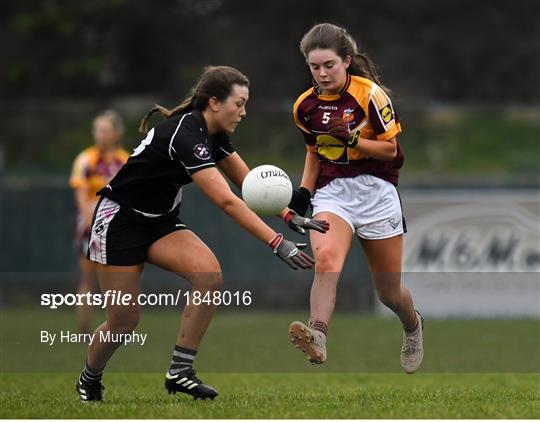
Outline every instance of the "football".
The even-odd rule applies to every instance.
[[[258,214],[263,215],[275,215],[282,211],[290,202],[292,195],[292,185],[289,177],[284,171],[277,167],[272,165],[261,165],[251,170],[245,178],[242,185],[242,195],[243,199],[249,208]]]

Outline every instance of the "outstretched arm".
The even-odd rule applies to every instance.
[[[241,189],[243,181],[249,172],[249,168],[237,152],[234,152],[225,158],[216,163],[218,166],[234,185]]]
[[[322,233],[326,233],[330,227],[327,221],[309,218],[305,216],[311,204],[311,195],[316,183],[320,170],[320,163],[315,153],[308,151],[306,154],[306,158],[302,180],[300,187],[292,193],[293,195],[288,207],[282,211],[281,216],[291,229],[303,235],[306,233],[306,230],[315,230]]]
[[[299,250],[305,248],[306,244],[296,244],[283,238],[283,235],[277,233],[265,223],[252,211],[247,206],[243,201],[232,192],[228,184],[216,168],[212,167],[201,170],[195,173],[191,176],[193,180],[206,195],[221,209],[241,226],[251,234],[271,247],[276,255],[287,263],[292,269],[303,268],[312,268],[314,263],[313,259]]]
[[[192,178],[201,190],[222,210],[241,226],[261,241],[268,244],[277,233],[263,222],[254,212],[250,210],[240,198],[233,193],[228,184],[216,168],[207,168],[192,175]]]

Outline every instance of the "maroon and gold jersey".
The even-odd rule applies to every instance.
[[[111,180],[125,163],[129,157],[129,153],[121,148],[117,148],[106,158],[97,147],[91,146],[79,153],[73,164],[72,171],[69,182],[70,186],[74,189],[81,187],[86,187],[88,191],[88,199],[97,202],[96,193]]]
[[[399,170],[403,163],[404,155],[398,141],[397,145],[398,151],[395,159],[391,161],[382,161],[367,157],[356,149],[347,148],[343,142],[329,134],[327,125],[331,118],[340,117],[348,124],[350,132],[359,131],[361,138],[377,141],[389,140],[402,132],[399,119],[388,96],[377,84],[366,78],[348,75],[346,86],[338,95],[321,95],[317,87],[311,88],[302,94],[295,103],[293,109],[294,121],[304,135],[308,151],[316,153],[321,164],[321,169],[316,188],[323,187],[335,178],[355,177],[361,174],[370,174],[398,186]]]

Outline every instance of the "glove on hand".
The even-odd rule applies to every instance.
[[[303,235],[306,233],[306,229],[311,230],[315,230],[321,233],[326,233],[329,228],[329,224],[327,221],[308,218],[297,215],[294,211],[290,211],[284,216],[284,220],[288,225],[291,229]]]
[[[348,127],[346,123],[342,118],[336,117],[331,117],[327,126],[329,134],[335,137],[344,142],[347,147],[351,148],[355,148],[358,144],[358,140],[360,136],[360,131],[350,132]]]
[[[296,243],[286,240],[280,232],[269,242],[269,246],[273,249],[274,254],[288,264],[292,269],[297,270],[299,267],[303,269],[308,269],[312,268],[315,262],[313,258],[299,250],[306,248],[308,244],[302,243]]]

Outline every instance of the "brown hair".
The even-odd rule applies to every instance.
[[[364,53],[360,53],[355,41],[346,29],[329,23],[322,23],[314,26],[304,35],[300,43],[300,50],[307,60],[309,52],[315,49],[331,49],[344,60],[347,56],[351,57],[351,63],[347,70],[348,73],[369,79],[378,84],[389,96],[392,92],[381,83],[380,77],[374,64],[370,58]]]
[[[196,84],[192,88],[190,94],[177,106],[171,110],[156,104],[141,121],[139,128],[140,133],[146,134],[148,130],[148,121],[154,112],[158,111],[166,118],[167,118],[194,110],[204,111],[208,106],[208,102],[213,96],[219,101],[224,101],[231,93],[233,84],[249,87],[249,82],[248,78],[235,68],[226,66],[209,66],[204,68],[203,72]]]

